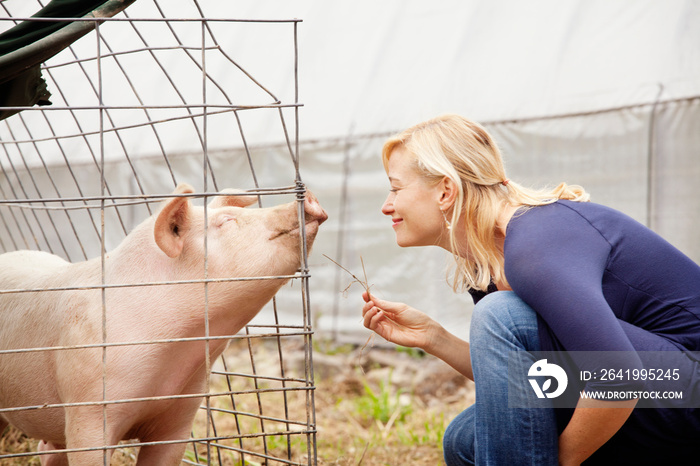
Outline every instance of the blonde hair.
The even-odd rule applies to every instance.
[[[457,254],[456,227],[450,230],[450,241],[456,265],[453,284],[455,291],[462,289],[486,290],[491,282],[505,282],[503,251],[496,240],[496,232],[498,217],[505,205],[534,206],[549,204],[561,199],[585,202],[589,200],[589,195],[579,186],[562,183],[553,189],[532,190],[507,179],[500,151],[491,136],[481,125],[458,115],[447,114],[418,124],[388,139],[383,146],[382,159],[386,170],[393,150],[401,146],[413,157],[414,170],[430,182],[438,183],[447,176],[458,188],[451,221],[454,226],[462,213],[466,221],[467,258]]]

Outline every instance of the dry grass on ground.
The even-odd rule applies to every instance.
[[[316,406],[318,433],[318,458],[321,465],[355,466],[416,465],[442,465],[442,435],[451,419],[473,402],[473,387],[466,379],[432,357],[385,349],[371,348],[364,351],[360,365],[358,349],[350,353],[343,360],[345,365],[335,373],[317,377]],[[332,365],[335,355],[328,358],[315,355],[316,367],[320,358],[324,365]]]

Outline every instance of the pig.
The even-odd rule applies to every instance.
[[[0,350],[82,346],[77,348],[42,351],[0,353],[0,435],[9,423],[39,441],[41,454],[42,465],[103,465],[103,455],[111,457],[113,449],[90,450],[131,438],[143,442],[187,440],[202,397],[186,396],[205,392],[207,384],[207,347],[209,361],[214,361],[227,347],[227,339],[100,347],[105,337],[108,344],[205,337],[205,292],[209,336],[234,335],[251,320],[288,279],[217,281],[231,277],[274,277],[294,274],[299,269],[302,246],[297,202],[266,209],[247,209],[258,197],[231,193],[216,196],[206,207],[193,205],[187,196],[174,196],[163,202],[159,211],[132,230],[118,246],[104,256],[73,264],[46,252],[22,251],[0,254],[0,290],[32,290],[49,289],[53,291],[0,293]],[[176,465],[184,457],[185,443],[142,445],[137,465]],[[308,191],[303,202],[307,251],[327,215],[314,196]],[[175,396],[186,397],[110,404],[101,401]],[[190,185],[179,185],[173,194],[194,193]],[[205,273],[205,220],[208,226],[206,232],[207,264]],[[30,410],[6,409],[25,406],[38,407]],[[88,449],[76,452],[56,451],[65,449]],[[152,285],[172,281],[189,283]],[[104,297],[101,285],[104,268]],[[139,283],[146,286],[118,286]],[[204,285],[203,279],[215,280]]]

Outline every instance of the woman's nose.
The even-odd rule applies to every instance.
[[[389,195],[382,206],[381,210],[384,215],[390,215],[394,212],[392,194],[389,194]]]

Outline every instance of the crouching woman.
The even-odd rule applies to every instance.
[[[654,232],[616,210],[590,202],[583,188],[561,184],[556,189],[535,191],[508,180],[497,144],[479,124],[456,115],[445,115],[419,124],[387,140],[381,153],[391,188],[381,211],[391,218],[399,247],[440,246],[453,254],[455,262],[455,290],[468,289],[477,303],[472,316],[469,342],[459,339],[427,315],[403,303],[384,300],[364,293],[364,325],[389,341],[400,345],[420,348],[441,359],[475,382],[476,401],[448,425],[443,444],[447,465],[505,465],[650,464],[697,464],[700,459],[700,411],[686,404],[680,408],[660,403],[638,407],[638,397],[599,400],[576,397],[569,409],[548,405],[515,405],[507,368],[511,354],[532,354],[530,362],[536,368],[536,351],[575,354],[600,353],[600,358],[575,359],[577,374],[599,374],[612,364],[627,364],[620,369],[644,370],[640,354],[671,354],[674,367],[682,376],[686,398],[699,396],[700,368],[692,352],[700,351],[700,267]],[[590,377],[579,386],[583,390],[616,390],[626,393],[637,393],[639,380],[601,380]],[[525,379],[520,386],[532,396],[533,390]]]

